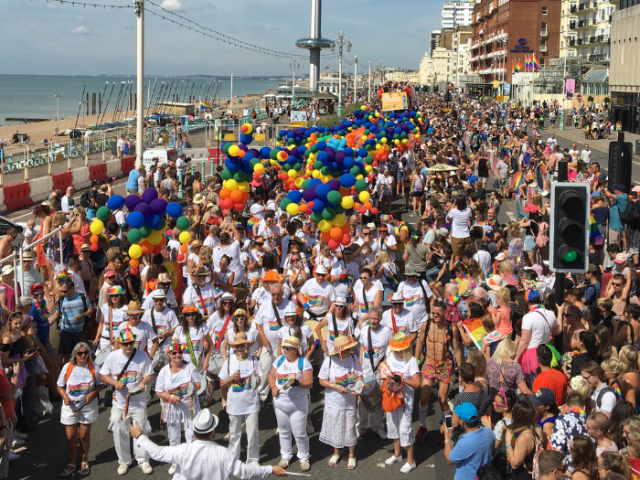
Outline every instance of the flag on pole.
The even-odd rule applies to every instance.
[[[519,72],[518,73],[521,71],[522,67],[519,61],[516,61],[515,64],[515,72]]]
[[[536,70],[540,68],[540,65],[537,59],[536,58],[535,54],[533,54],[532,59],[532,66],[534,70]]]
[[[515,72],[514,62],[512,59],[512,69],[511,73],[514,74]]]
[[[212,109],[212,104],[205,102],[201,100],[200,103],[200,109]]]

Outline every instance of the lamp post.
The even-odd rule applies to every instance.
[[[561,114],[560,121],[560,130],[563,131],[564,129],[564,108],[566,96],[566,77],[567,63],[568,43],[570,38],[569,34],[566,30],[563,36],[565,43],[564,69],[563,74],[563,93]]]
[[[56,98],[57,102],[57,118],[56,116],[57,122],[57,126],[59,130],[59,98],[63,97],[62,96],[57,94],[52,97],[55,98]]]
[[[295,96],[295,72],[296,68],[300,68],[300,64],[296,61],[294,56],[291,63],[290,64],[290,68],[294,69],[293,70],[292,83],[292,94],[291,105],[291,109],[293,109],[293,107]]]
[[[336,44],[339,48],[339,86],[338,90],[339,94],[338,105],[338,116],[341,117],[342,115],[342,73],[343,51],[343,47],[347,47],[347,52],[350,52],[352,45],[350,41],[344,38],[344,31],[340,30],[338,40],[334,41],[331,46],[331,51],[334,52]]]

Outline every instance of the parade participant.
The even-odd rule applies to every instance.
[[[383,313],[381,307],[372,307],[369,312],[368,324],[363,327],[360,338],[361,342],[360,354],[359,356],[362,367],[364,378],[373,377],[380,384],[380,375],[379,368],[386,357],[390,341],[394,336],[392,331],[381,323]],[[383,421],[383,412],[382,408],[377,408],[371,411],[365,407],[364,402],[360,401],[358,407],[358,419],[357,426],[358,438],[361,438],[369,427],[383,440],[387,439]],[[337,307],[340,298],[334,303]],[[333,350],[333,347],[327,351]]]
[[[151,432],[147,416],[147,397],[144,387],[152,381],[153,371],[149,357],[144,351],[135,348],[136,337],[129,328],[119,329],[117,338],[120,348],[110,353],[101,369],[101,378],[102,382],[113,387],[107,393],[112,393],[113,403],[111,410],[109,428],[113,433],[114,442],[119,466],[117,470],[118,475],[125,475],[128,471],[132,460],[129,443],[129,432],[127,428],[127,419],[135,420],[144,432]],[[149,463],[149,456],[134,443],[134,455],[143,473],[147,475],[153,473],[153,469]]]
[[[175,294],[171,286],[171,279],[168,273],[159,273],[156,282],[156,290],[163,290],[166,295],[166,306],[172,309],[177,308],[178,304]],[[155,303],[152,298],[148,295],[145,300],[143,304],[143,309],[148,310],[152,309],[154,307]]]
[[[91,353],[88,343],[80,342],[73,349],[70,362],[64,365],[57,381],[58,391],[63,400],[60,421],[65,427],[66,436],[70,462],[59,476],[68,478],[76,469],[76,464],[78,445],[80,445],[81,463],[80,475],[88,475],[90,471],[88,460],[90,441],[91,425],[97,421],[99,412],[98,405],[98,395],[104,385],[100,377],[99,366],[92,362],[90,358]]]
[[[278,466],[268,466],[246,465],[234,459],[231,453],[226,449],[216,444],[213,440],[218,422],[218,418],[205,408],[193,420],[195,441],[177,446],[159,447],[148,438],[138,422],[132,422],[130,428],[131,436],[135,438],[135,445],[157,461],[177,465],[176,471],[180,478],[192,480],[229,480],[234,479],[247,480],[253,478],[265,478],[272,474],[279,476],[286,476],[285,470]]]
[[[394,335],[401,332],[405,333],[410,338],[412,342],[416,339],[419,328],[416,323],[413,313],[406,308],[404,308],[405,301],[401,294],[394,292],[391,298],[391,309],[383,312],[381,324],[391,330]]]
[[[240,456],[240,447],[243,421],[246,422],[247,442],[247,464],[259,464],[259,449],[258,414],[260,410],[260,402],[258,390],[261,373],[258,359],[249,355],[249,349],[254,342],[249,340],[243,331],[235,335],[234,340],[227,344],[235,349],[235,354],[228,357],[222,366],[219,375],[221,388],[227,387],[227,405],[226,410],[229,417],[229,451],[237,461]]]
[[[173,342],[183,346],[183,358],[185,362],[190,363],[195,367],[198,372],[203,372],[207,370],[210,356],[213,346],[211,334],[203,320],[199,308],[194,305],[185,304],[182,309],[183,316],[183,320],[176,328],[173,335]]]
[[[126,317],[125,321],[120,323],[118,330],[130,329],[136,338],[135,347],[144,351],[148,354],[150,358],[154,357],[159,343],[155,332],[150,324],[141,321],[142,314],[146,312],[141,307],[139,302],[132,300],[124,310]]]
[[[405,306],[412,314],[419,329],[427,319],[429,310],[429,300],[434,295],[426,280],[418,280],[419,273],[410,266],[406,268],[404,275],[406,280],[399,284],[397,292],[404,300]]]
[[[203,244],[200,240],[196,239],[191,241],[186,263],[183,266],[183,277],[187,278],[189,287],[195,279],[194,269],[195,269],[201,261],[200,256],[200,252]]]
[[[217,307],[214,299],[218,296],[213,285],[207,281],[209,273],[205,267],[196,267],[191,272],[194,279],[193,284],[186,289],[183,296],[183,303],[196,305],[201,315],[206,318],[213,314]]]
[[[359,260],[355,257],[354,252],[356,245],[345,247],[342,252],[343,258],[334,263],[330,271],[330,277],[338,296],[345,297],[350,305],[353,303],[353,288],[356,281],[360,275],[360,270],[361,266]]]
[[[336,291],[332,284],[325,279],[328,273],[327,269],[324,265],[320,265],[315,268],[314,277],[305,282],[297,297],[299,304],[304,306],[306,318],[317,319],[322,319],[330,309],[332,303],[336,298]]]
[[[231,226],[230,229],[233,235],[233,242],[228,232],[224,231],[219,235],[219,244],[213,249],[213,255],[214,269],[220,272],[220,261],[224,254],[230,259],[230,263],[228,267],[229,271],[234,273],[233,278],[233,293],[236,297],[238,307],[243,307],[247,296],[247,290],[244,286],[245,276],[245,272],[244,263],[241,263],[241,250],[243,243],[243,237],[235,227]]]
[[[167,296],[164,290],[160,289],[156,289],[149,295],[154,304],[152,309],[145,311],[142,317],[142,322],[149,324],[156,335],[160,349],[164,348],[164,344],[171,343],[166,340],[173,337],[174,332],[179,323],[178,319],[174,311],[166,305]]]
[[[236,334],[243,333],[247,336],[248,341],[253,342],[248,348],[249,355],[258,358],[260,357],[263,345],[263,340],[257,329],[253,323],[253,318],[249,318],[248,315],[238,315],[232,317],[233,326],[227,330],[225,339],[221,348],[225,362],[229,355],[235,354],[235,349],[228,343],[234,341]]]
[[[295,336],[301,339],[301,345],[302,355],[309,359],[311,358],[315,349],[315,341],[311,328],[302,322],[301,316],[298,315],[295,305],[291,302],[285,309],[284,315],[285,319],[285,324],[279,329],[278,334],[280,338],[277,354],[278,357],[282,355],[281,346],[282,342],[289,336]]]
[[[226,360],[228,353],[225,348],[221,348],[224,343],[225,336],[232,327],[233,314],[236,310],[236,299],[230,292],[224,292],[218,300],[218,309],[207,319],[207,327],[210,332],[214,332],[213,341],[214,339],[214,352],[220,352],[224,360]]]
[[[335,466],[339,461],[341,448],[348,447],[349,451],[347,469],[352,470],[356,468],[355,447],[357,443],[356,422],[356,404],[357,398],[352,391],[357,381],[362,379],[363,374],[360,362],[352,350],[359,343],[345,336],[341,336],[334,341],[334,348],[325,359],[318,375],[321,385],[325,390],[325,402],[323,414],[322,430],[319,437],[320,441],[333,447],[334,451],[329,461],[329,466]]]
[[[283,277],[279,275],[275,270],[269,270],[259,279],[262,285],[255,288],[247,301],[247,304],[250,309],[253,308],[256,313],[258,312],[263,303],[271,301],[271,288],[274,284],[278,283],[282,284],[283,280]],[[285,297],[286,295],[288,291],[285,291]]]
[[[353,294],[354,300],[351,309],[355,314],[358,319],[358,326],[356,330],[356,337],[358,337],[363,324],[367,321],[369,309],[374,306],[381,307],[383,299],[383,289],[379,286],[379,282],[374,282],[372,270],[367,267],[360,269],[360,278],[355,283],[353,287]]]
[[[95,338],[93,344],[97,347],[97,351],[102,351],[110,345],[114,344],[120,324],[125,321],[127,315],[125,312],[125,293],[123,287],[116,285],[107,290],[109,302],[104,304],[101,310],[102,314],[96,332]]]
[[[284,297],[284,286],[280,283],[274,283],[271,287],[271,301],[265,301],[261,306],[255,316],[254,322],[259,333],[262,338],[263,347],[260,359],[260,368],[262,373],[260,393],[261,401],[265,402],[269,393],[267,377],[275,360],[280,340],[279,331],[284,324],[284,318],[286,309],[292,302]]]
[[[393,382],[390,387],[393,390],[401,390],[404,401],[404,406],[386,414],[387,425],[387,433],[389,438],[393,439],[394,454],[385,461],[385,465],[393,465],[402,461],[401,447],[407,451],[407,463],[399,470],[403,473],[408,473],[416,468],[413,445],[414,439],[411,431],[414,394],[414,390],[420,387],[420,371],[416,360],[411,351],[411,339],[404,332],[396,333],[389,344],[390,354],[380,367],[382,377],[393,377]]]
[[[185,362],[183,358],[183,346],[179,344],[170,344],[166,351],[170,358],[170,362],[162,368],[158,374],[155,386],[156,395],[164,401],[161,414],[161,419],[167,427],[168,439],[171,446],[181,445],[181,432],[183,424],[187,444],[194,441],[193,426],[193,418],[200,410],[199,398],[196,392],[202,380],[200,375],[192,364]],[[172,464],[169,470],[170,476],[176,472],[176,465]],[[193,392],[189,392],[191,388]]]
[[[315,257],[314,260],[317,271],[317,267],[323,266],[327,271],[331,270],[333,266],[337,261],[331,249],[326,242],[321,242],[319,246],[315,248],[320,250]]]
[[[334,347],[334,342],[337,337],[342,336],[353,337],[354,327],[353,320],[349,310],[346,298],[338,296],[334,302],[335,312],[330,312],[319,322],[315,328],[315,332],[320,342],[321,349],[326,353],[332,351]],[[327,339],[323,338],[322,329],[327,326]]]
[[[216,365],[220,366],[227,358],[226,346],[224,345],[224,341],[228,332],[232,329],[236,319],[244,318],[246,322],[247,313],[242,309],[235,309],[233,313],[229,313],[222,318],[216,318],[215,314],[211,316],[207,324],[207,328],[210,334],[212,334],[213,346],[211,353],[209,364],[213,367]],[[209,397],[207,402],[207,406],[211,404],[213,400],[213,395],[215,388],[215,383],[218,378],[218,374],[211,371],[206,374],[209,387]],[[227,398],[227,389],[222,389],[222,401],[223,409],[226,404]],[[231,301],[235,305],[235,298],[226,293],[227,296],[225,302]]]
[[[301,252],[298,244],[295,243],[290,246],[292,252],[287,262],[286,277],[287,275],[287,282],[292,289],[296,290],[308,280],[310,273],[308,268],[304,261],[304,254]]]
[[[395,252],[398,248],[397,242],[395,236],[389,234],[389,231],[386,225],[381,225],[378,229],[378,238],[374,239],[370,244],[371,250],[371,258],[376,258],[381,251],[385,250],[389,251],[390,256],[393,258],[395,257]]]
[[[439,385],[438,392],[439,405],[442,411],[442,417],[443,423],[446,416],[451,414],[448,399],[449,388],[453,378],[453,364],[450,349],[452,344],[451,333],[447,326],[445,319],[445,305],[439,301],[434,301],[429,318],[422,326],[415,349],[415,356],[419,361],[422,357],[422,372],[423,376],[419,407],[420,426],[415,438],[416,443],[423,443],[427,432],[426,423],[432,389],[437,379]]]

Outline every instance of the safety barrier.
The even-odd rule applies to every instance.
[[[31,197],[34,203],[38,203],[42,201],[52,192],[53,188],[53,181],[52,177],[48,176],[37,178],[29,181],[31,190]]]
[[[134,168],[136,157],[134,156],[129,156],[127,157],[122,157],[121,160],[121,168],[123,175],[128,175]]]
[[[20,182],[22,183],[13,184],[3,188],[4,198],[4,204],[7,210],[10,211],[16,210],[33,204],[30,194],[30,182]]]
[[[90,187],[91,184],[89,167],[84,167],[72,170],[73,185],[76,190],[84,189]]]
[[[216,165],[220,163],[220,161],[221,149],[217,147],[215,148],[209,148],[208,151],[209,155],[208,157],[210,160],[213,159]]]
[[[95,165],[89,165],[89,179],[92,181],[96,180],[102,182],[106,181],[107,175],[107,164],[97,164]]]
[[[53,183],[52,190],[60,190],[64,194],[68,186],[72,186],[74,182],[73,175],[71,171],[57,173],[52,175]]]

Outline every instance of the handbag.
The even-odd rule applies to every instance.
[[[109,385],[105,391],[104,406],[108,408],[112,407],[113,403],[113,395],[115,390],[115,386]],[[134,357],[137,349],[136,348],[128,359],[119,375],[117,377],[118,382],[124,374],[129,365]]]
[[[405,404],[404,398],[401,390],[394,391],[390,389],[390,384],[394,381],[393,377],[387,377],[383,382],[381,386],[382,396],[382,407],[385,412],[389,413],[394,411],[404,406]]]

